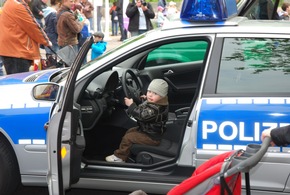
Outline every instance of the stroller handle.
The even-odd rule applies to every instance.
[[[223,174],[225,178],[230,176],[236,173],[241,172],[247,172],[259,162],[267,151],[271,141],[271,138],[266,136],[261,145],[261,147],[256,153],[244,160],[235,165]]]

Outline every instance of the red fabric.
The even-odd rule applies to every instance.
[[[180,184],[171,189],[167,194],[168,195],[181,195],[189,191],[194,188],[207,179],[211,178],[211,177],[220,172],[221,169],[225,159],[233,154],[236,151],[231,151],[219,155],[212,158],[204,163],[195,170],[191,177],[185,180]],[[236,176],[236,174],[227,178],[226,179],[226,183],[231,185],[230,186],[230,190],[231,188],[233,193],[235,195],[240,195],[241,193],[241,175],[239,172]],[[220,194],[220,190],[221,186],[219,184],[217,185],[213,185],[211,189],[205,194],[207,195],[213,195]]]

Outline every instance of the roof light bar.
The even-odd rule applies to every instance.
[[[236,0],[184,0],[183,3],[181,12],[180,17],[182,20],[195,21],[210,21],[214,22],[227,20],[227,19],[236,15],[237,15],[237,9]]]

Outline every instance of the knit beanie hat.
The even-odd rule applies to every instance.
[[[93,35],[93,36],[102,38],[103,40],[104,36],[104,33],[100,32],[95,32]]]
[[[152,80],[148,87],[148,91],[149,90],[161,96],[162,97],[163,97],[167,96],[168,90],[168,85],[166,81],[162,79],[155,79],[153,80]]]

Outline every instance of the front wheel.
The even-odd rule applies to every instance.
[[[19,167],[18,165],[16,156],[14,151],[12,147],[6,138],[0,135],[0,163],[1,167],[0,172],[0,189],[1,195],[13,195],[20,185],[20,174]]]

